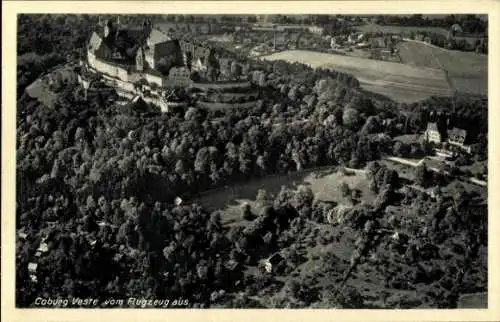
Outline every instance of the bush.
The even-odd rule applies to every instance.
[[[351,190],[348,184],[344,182],[340,185],[340,187],[339,188],[341,192],[343,197],[346,197],[350,195],[351,194]]]

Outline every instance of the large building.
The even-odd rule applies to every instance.
[[[149,22],[145,22],[141,28],[125,28],[118,23],[108,20],[104,25],[99,27],[91,36],[87,50],[87,63],[91,69],[124,82],[134,83],[141,79],[154,83],[159,86],[183,86],[189,83],[191,70],[202,71],[206,69],[212,53],[210,49],[200,45],[172,38],[160,30],[152,26]]]
[[[207,99],[202,103],[211,107],[242,106],[253,104],[257,96],[254,92],[249,90],[251,84],[247,81],[238,79],[222,82],[211,76],[219,74],[219,57],[216,57],[212,49],[197,42],[174,38],[155,28],[146,21],[141,28],[134,29],[121,27],[119,23],[108,21],[102,25],[91,35],[87,48],[87,61],[81,61],[82,69],[86,72],[80,76],[79,80],[86,91],[89,86],[89,81],[85,75],[95,74],[107,84],[115,89],[118,95],[130,99],[139,97],[145,102],[159,106],[162,111],[167,111],[172,107],[181,104],[171,97],[172,88],[182,88],[191,87],[200,92],[202,97],[220,97],[220,101]],[[211,80],[207,83],[203,78],[203,73]],[[209,95],[208,91],[216,91],[217,94]],[[195,84],[194,80],[200,83]],[[232,91],[236,93],[227,93]]]
[[[454,127],[455,128],[440,131],[438,127],[437,123],[428,123],[427,128],[424,134],[426,141],[436,144],[443,144],[444,149],[439,149],[438,152],[442,154],[457,154],[460,150],[468,153],[472,152],[471,146],[466,143],[467,136],[467,132],[466,130]]]

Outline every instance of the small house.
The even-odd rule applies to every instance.
[[[467,131],[463,129],[456,128],[452,128],[452,129],[447,131],[448,139],[447,138],[447,143],[448,143],[452,146],[458,147],[459,149],[468,153],[472,152],[471,146],[465,144],[467,139]]]
[[[38,251],[43,253],[48,251],[48,244],[44,242],[42,242],[39,246]]]
[[[448,143],[461,146],[464,144],[466,139],[467,133],[465,130],[457,128],[451,128],[453,129],[447,131],[448,137]]]
[[[28,271],[32,274],[36,273],[38,265],[37,263],[30,262],[28,265]]]
[[[176,206],[180,206],[183,202],[183,201],[180,197],[176,197],[174,201],[174,203]]]
[[[276,253],[264,261],[264,267],[266,271],[266,272],[271,273],[276,270],[280,263],[282,263],[284,259],[279,253]]]

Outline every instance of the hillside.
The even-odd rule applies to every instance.
[[[460,181],[467,177],[485,178],[488,174],[488,101],[465,93],[454,98],[438,96],[448,93],[441,70],[352,59],[300,51],[279,53],[270,59],[252,60],[218,48],[210,66],[211,79],[204,86],[169,89],[176,102],[185,103],[172,110],[153,109],[147,101],[118,98],[116,87],[97,72],[87,94],[74,77],[81,69],[54,68],[79,51],[80,41],[70,42],[73,33],[65,32],[69,24],[81,21],[80,28],[89,31],[96,16],[30,15],[20,20],[19,63],[16,123],[16,213],[11,215],[16,224],[16,306],[20,308],[40,308],[38,298],[94,298],[98,308],[456,308],[461,295],[488,292],[488,221],[487,188]],[[461,153],[451,162],[440,162],[443,171],[424,164],[410,168],[384,162],[386,156],[418,160],[433,152],[433,143],[421,139],[429,122],[465,130],[470,141],[471,153]],[[236,74],[247,82],[233,94],[259,95],[239,106],[241,95],[222,94],[223,73]],[[400,103],[364,91],[371,81],[379,92],[391,94],[407,103]],[[165,305],[118,300],[125,299],[178,299]],[[88,307],[81,303],[61,301],[53,307],[69,308]],[[52,27],[51,32],[26,33],[26,29]],[[204,107],[200,98],[220,105],[218,109]],[[57,39],[50,48],[37,48],[49,38]],[[308,65],[284,60],[303,59],[313,59]],[[105,300],[118,299],[111,305]]]

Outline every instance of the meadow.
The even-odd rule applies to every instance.
[[[448,74],[452,88],[461,92],[484,95],[487,95],[487,62],[488,56],[471,52],[465,52],[448,50],[432,46],[417,42],[403,42],[398,45],[399,52],[402,62],[415,67],[430,68],[437,68],[445,70]]]
[[[263,59],[274,60],[283,60],[291,62],[299,62],[309,65],[314,68],[330,68],[338,71],[352,74],[359,80],[362,88],[369,91],[384,95],[398,102],[412,102],[422,100],[430,96],[448,96],[452,94],[448,85],[444,71],[436,68],[428,67],[412,66],[405,64],[367,59],[323,53],[300,50],[290,50],[263,57]]]

